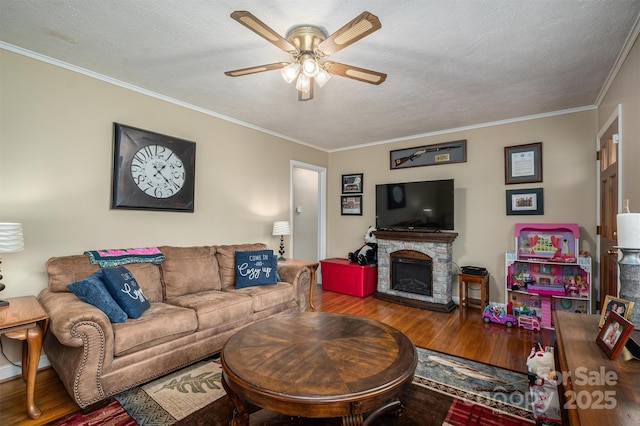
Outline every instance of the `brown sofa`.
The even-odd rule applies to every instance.
[[[47,261],[48,287],[40,292],[39,299],[50,318],[50,326],[44,340],[44,350],[50,362],[73,399],[83,408],[98,402],[110,396],[217,353],[231,335],[246,325],[273,315],[306,310],[310,281],[310,271],[305,267],[290,265],[279,265],[278,271],[281,281],[276,284],[235,289],[235,251],[266,250],[265,244],[242,244],[196,247],[159,247],[166,258],[162,264],[136,263],[125,265],[132,273],[152,306],[137,319],[128,319],[122,323],[112,323],[101,310],[77,298],[66,286],[97,271],[99,267],[91,264],[85,254],[51,258]]]

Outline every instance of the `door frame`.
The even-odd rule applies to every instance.
[[[596,152],[599,151],[602,137],[607,131],[614,121],[618,120],[618,139],[617,143],[618,147],[617,154],[618,173],[617,188],[618,191],[617,208],[618,213],[622,211],[623,198],[622,195],[623,165],[621,160],[623,157],[622,110],[622,104],[618,104],[617,107],[598,131],[595,141],[596,147]],[[596,160],[596,165],[597,174],[596,183],[596,225],[601,225],[601,204],[600,181],[601,174],[600,169],[600,160]],[[597,294],[592,296],[594,301],[601,301],[600,296],[600,264],[596,268],[592,268],[592,272],[597,271],[597,283],[591,287],[597,289]],[[599,234],[596,243],[596,259],[599,261],[601,254],[600,238]],[[618,288],[620,287],[619,274],[618,275]],[[617,255],[621,258],[621,252]]]
[[[327,168],[295,160],[291,160],[290,165],[290,223],[294,224],[294,168],[310,170],[318,173],[318,195],[317,210],[318,222],[317,226],[318,240],[318,244],[317,251],[319,260],[326,258],[326,190]],[[293,239],[291,239],[291,251],[293,254],[294,246]]]

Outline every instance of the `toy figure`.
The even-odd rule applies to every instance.
[[[370,225],[364,237],[364,245],[357,250],[348,254],[348,257],[351,262],[359,264],[363,266],[377,264],[377,239],[373,233],[377,229]]]
[[[582,297],[589,297],[589,287],[581,274],[577,274],[575,277],[575,282],[576,286],[578,289],[579,295]]]

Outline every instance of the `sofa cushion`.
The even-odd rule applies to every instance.
[[[116,323],[126,322],[128,316],[114,300],[106,288],[102,280],[102,270],[99,270],[91,275],[68,285],[67,287],[80,299],[96,307],[105,313],[111,322]]]
[[[295,292],[294,287],[291,283],[281,282],[273,285],[254,286],[238,289],[230,288],[223,290],[226,292],[250,296],[253,301],[253,312],[259,312],[291,301],[295,301]]]
[[[195,310],[198,321],[198,330],[201,330],[216,327],[225,324],[230,324],[250,316],[253,312],[253,303],[252,298],[247,295],[237,293],[233,293],[215,290],[211,291],[190,294],[168,300],[167,303]]]
[[[54,257],[49,259],[46,264],[46,269],[48,276],[48,288],[54,292],[70,292],[67,285],[80,280],[91,275],[101,268],[96,265],[91,265],[88,256],[84,255],[72,255],[70,256]],[[146,297],[152,302],[161,302],[163,296],[159,266],[152,264],[131,264],[127,266],[132,273],[143,290]]]
[[[221,289],[220,278],[218,266],[218,262],[215,256],[216,252],[216,248],[212,246],[192,247],[176,247],[164,246],[160,248],[166,258],[161,267],[163,280],[165,285],[165,296],[167,300],[184,295],[204,291]]]
[[[253,251],[236,251],[235,256],[236,279],[235,288],[242,288],[246,287],[273,284],[277,284],[277,259],[272,250],[257,250]]]
[[[122,267],[106,268],[102,269],[103,280],[108,291],[121,308],[126,312],[129,317],[135,319],[140,317],[144,311],[150,307],[150,303],[131,272],[126,267]]]
[[[216,256],[218,263],[220,273],[221,287],[223,289],[235,286],[235,251],[245,251],[264,250],[268,249],[268,245],[261,243],[253,243],[251,244],[224,245],[216,246]]]
[[[163,343],[193,333],[197,328],[197,320],[195,311],[162,303],[152,303],[149,309],[137,319],[113,325],[114,333],[114,356],[120,356]]]
[[[52,257],[46,263],[46,269],[48,277],[48,286],[51,291],[56,292],[71,292],[66,286],[91,275],[101,268],[96,265],[91,265],[87,256],[83,255],[72,255],[70,256]]]

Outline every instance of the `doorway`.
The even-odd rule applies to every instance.
[[[296,161],[291,161],[291,213],[292,235],[291,252],[293,258],[312,261],[318,261],[326,257],[326,216],[325,212],[326,194],[326,168]]]
[[[598,236],[599,258],[599,274],[600,282],[598,300],[598,309],[602,310],[602,305],[606,296],[611,295],[617,298],[618,292],[618,278],[617,221],[617,215],[620,209],[619,193],[620,189],[619,168],[619,159],[621,155],[621,139],[619,130],[620,104],[616,110],[598,133],[598,142],[599,160],[598,164],[599,182],[599,231]]]

